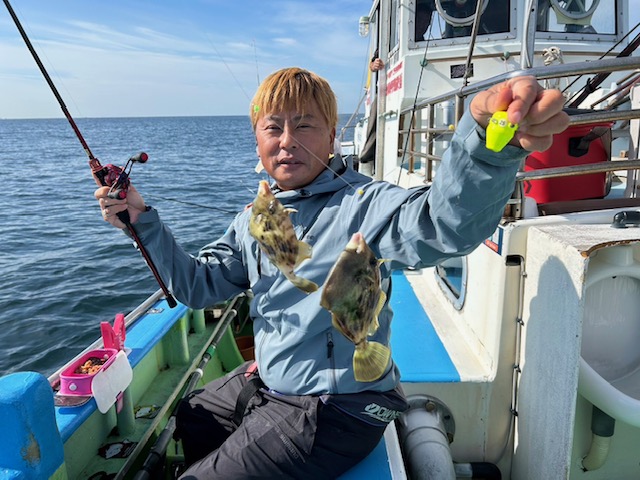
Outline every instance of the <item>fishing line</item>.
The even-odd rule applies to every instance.
[[[255,39],[253,39],[254,56],[255,60],[256,68],[257,81],[257,85],[260,85],[261,82],[260,79],[258,64],[257,51],[256,46]]]
[[[324,165],[326,169],[333,173],[335,178],[339,179],[349,188],[361,198],[364,192],[362,188],[357,188],[352,184],[343,178],[342,175],[347,168],[344,159],[341,158],[345,169],[342,173],[331,168],[330,163],[334,156],[330,156],[326,163],[321,160],[317,155],[312,152],[303,144],[297,140],[295,136],[291,134],[291,136],[301,148],[311,155],[312,158]],[[318,218],[317,215],[314,220],[308,225],[304,229],[300,238],[303,239],[311,228],[315,223]],[[358,222],[360,225],[363,221],[365,213],[362,209],[358,209]],[[324,206],[320,209],[323,210]],[[327,199],[324,205],[326,205]]]
[[[333,157],[327,159],[326,163],[315,154],[308,149],[304,144],[297,140],[295,136],[291,134],[291,136],[300,147],[308,153],[309,153],[312,158],[321,163],[331,172],[344,183],[354,191],[356,191],[356,187],[343,178],[341,173],[331,168],[330,163]]]
[[[148,197],[163,200],[179,203],[201,208],[215,210],[231,214],[235,214],[238,212],[234,210],[229,210],[218,207],[210,206],[205,205],[178,199],[169,197],[161,196],[150,194],[145,194],[145,197]]]
[[[254,188],[249,187],[242,179],[241,182],[242,186],[246,188],[249,192],[250,193],[255,196],[257,194],[257,190]]]
[[[331,160],[333,159],[335,154],[333,154],[326,161],[324,161],[309,149],[300,141],[297,138],[293,133],[287,133],[294,141],[298,145],[306,152],[315,160],[319,162],[328,170],[333,173],[335,177],[341,180],[354,191],[357,191],[354,185],[353,185],[343,178],[342,177],[342,173],[333,169],[330,165]],[[334,141],[335,144],[335,138]]]
[[[247,93],[240,82],[235,75],[220,53],[215,46],[215,45],[207,33],[206,36],[211,46],[225,66],[232,77],[247,99],[251,102],[251,97]]]
[[[333,157],[329,158],[326,163],[320,159],[317,155],[312,152],[293,135],[289,134],[294,141],[315,160],[323,164],[325,168],[334,174],[335,178],[339,178],[343,182],[354,192],[361,195],[365,192],[360,188],[356,189],[356,187],[342,177],[341,173],[333,169],[329,164]],[[305,227],[300,238],[300,239],[304,238],[317,219],[317,216],[311,223]],[[359,224],[362,222],[365,212],[360,209],[359,208],[358,213]]]

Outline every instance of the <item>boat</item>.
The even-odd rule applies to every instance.
[[[571,123],[546,152],[530,154],[520,170],[512,197],[494,234],[470,254],[432,268],[394,272],[391,302],[394,314],[391,346],[411,408],[388,427],[378,447],[341,479],[500,479],[639,479],[637,452],[640,439],[640,222],[637,151],[640,134],[640,58],[633,53],[640,41],[638,26],[629,30],[630,4],[627,0],[376,0],[364,3],[359,32],[370,39],[370,56],[377,50],[387,67],[373,76],[362,98],[366,114],[353,116],[354,140],[341,148],[365,174],[409,188],[427,186],[438,173],[438,165],[467,103],[476,92],[517,75],[533,74],[545,85],[563,90]],[[181,444],[173,439],[175,405],[185,394],[251,358],[250,292],[201,310],[170,304],[161,288],[132,312],[101,324],[101,338],[48,378],[34,372],[13,373],[0,378],[0,419],[7,432],[0,441],[0,479],[74,479],[175,478],[182,467]],[[360,162],[371,131],[375,134],[375,162]],[[95,373],[78,372],[91,358],[101,360]]]

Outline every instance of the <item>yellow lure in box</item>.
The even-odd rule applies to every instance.
[[[508,121],[506,111],[496,111],[492,116],[486,129],[486,147],[492,151],[499,152],[510,142],[518,128],[518,124],[513,124]]]

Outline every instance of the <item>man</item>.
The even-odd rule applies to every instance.
[[[177,299],[195,308],[208,306],[250,288],[254,295],[251,307],[254,328],[258,374],[264,385],[234,417],[240,394],[252,382],[254,365],[246,364],[189,396],[179,408],[177,423],[189,467],[182,479],[235,478],[335,478],[365,457],[377,445],[386,425],[407,407],[399,387],[399,373],[392,359],[379,379],[364,382],[355,380],[352,364],[354,345],[332,326],[330,314],[320,306],[321,289],[308,295],[294,286],[261,252],[256,240],[249,234],[250,209],[238,215],[222,238],[204,247],[196,260],[177,246],[172,234],[132,186],[126,200],[108,199],[106,186],[95,191],[105,219],[118,228],[124,227],[115,214],[127,209],[138,233],[164,280],[169,282]],[[313,246],[313,256],[296,270],[296,274],[322,286],[331,267],[353,234],[360,231],[378,258],[390,259],[382,267],[382,289],[391,296],[390,271],[407,266],[422,267],[468,253],[493,232],[514,186],[514,176],[527,152],[549,148],[553,134],[564,130],[568,124],[560,91],[544,91],[532,77],[515,78],[476,95],[455,133],[432,187],[408,190],[360,175],[332,154],[337,122],[336,98],[326,80],[300,68],[287,68],[268,76],[255,94],[250,113],[261,163],[274,182],[273,188],[280,202],[296,210],[291,216],[298,238]],[[510,121],[521,125],[510,145],[498,154],[485,148],[482,135],[493,112],[506,109]],[[379,316],[380,327],[370,340],[389,345],[391,311],[386,304]],[[393,413],[381,419],[367,414],[366,407],[374,404]]]

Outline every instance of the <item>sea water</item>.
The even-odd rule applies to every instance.
[[[93,193],[97,187],[92,179],[86,154],[66,119],[39,119],[35,120],[0,120],[0,347],[0,375],[20,370],[30,370],[49,375],[99,337],[101,321],[113,321],[116,313],[128,313],[159,288],[150,271],[128,237],[103,221]],[[122,118],[76,119],[77,125],[93,154],[102,163],[123,166],[131,156],[143,150],[150,156],[147,163],[132,166],[131,180],[148,204],[158,209],[163,220],[172,230],[179,244],[189,253],[196,254],[200,247],[220,236],[238,212],[253,200],[259,180],[267,177],[255,173],[256,157],[255,142],[248,116]],[[341,114],[344,123],[349,117]]]

